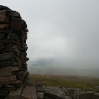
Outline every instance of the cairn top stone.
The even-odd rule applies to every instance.
[[[5,9],[12,10],[6,6],[0,5],[0,10],[7,10]]]

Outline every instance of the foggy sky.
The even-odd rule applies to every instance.
[[[0,4],[3,5],[10,7],[13,10],[19,11],[22,17],[26,22],[28,26],[29,31],[28,34],[28,38],[27,42],[28,48],[27,54],[30,60],[29,62],[34,61],[32,62],[42,59],[51,59],[55,60],[56,63],[59,62],[64,66],[71,66],[94,67],[98,67],[99,63],[99,0],[0,0]]]

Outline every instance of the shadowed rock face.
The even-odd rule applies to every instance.
[[[5,9],[9,10],[11,9],[6,6],[0,5],[0,10],[7,10]]]
[[[25,83],[27,82],[28,74],[26,61],[28,61],[26,50],[27,50],[26,40],[27,38],[27,32],[28,32],[26,23],[21,17],[19,12],[14,11],[9,8],[5,6],[0,5],[0,99],[4,99],[2,98],[9,96],[11,99],[11,96],[14,97],[12,94],[13,91],[17,92],[20,88],[19,96],[21,94]],[[24,96],[23,93],[21,98],[25,97]]]

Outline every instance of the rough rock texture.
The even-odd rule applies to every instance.
[[[66,96],[63,88],[57,87],[45,87],[44,90],[45,95],[50,97],[53,98],[54,96],[54,99],[65,99],[65,95]]]
[[[26,23],[25,22],[21,17],[19,13],[10,9],[9,8],[4,6],[0,6],[0,99],[4,99],[2,98],[9,96],[11,99],[11,95],[13,91],[17,92],[16,95],[16,96],[20,95],[23,91],[24,94],[25,86],[24,89],[21,87],[27,82],[28,76],[28,74],[26,61],[28,61],[26,50],[27,50],[26,40],[27,38],[27,32],[28,32]],[[22,95],[21,95],[23,99],[24,96],[23,93]],[[31,86],[31,90],[33,90],[32,88]],[[20,89],[20,93],[19,91]]]
[[[57,87],[43,87],[44,91],[44,97],[49,97],[48,99],[99,99],[99,93],[93,91],[89,91],[85,92],[84,91],[80,91],[80,88],[79,90],[75,88],[71,88]],[[46,99],[48,98],[44,98]]]

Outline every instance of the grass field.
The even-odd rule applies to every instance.
[[[40,75],[36,74],[34,75],[30,75],[29,78],[29,82],[34,82],[35,83],[40,82],[45,86],[61,86],[65,87],[80,88],[82,90],[92,90],[99,91],[99,89],[95,89],[96,86],[99,86],[99,78],[87,77],[83,77],[73,76],[69,76],[55,75]]]

